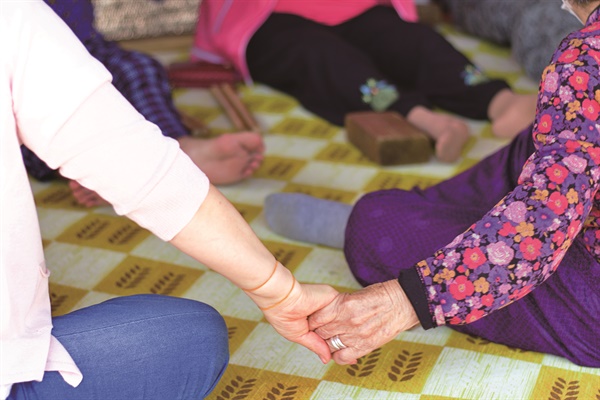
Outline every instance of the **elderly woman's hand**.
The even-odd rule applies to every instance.
[[[339,294],[335,300],[321,310],[313,314],[309,319],[309,328],[314,331],[327,342],[333,355],[334,361],[339,364],[354,364],[361,357],[380,347],[394,338],[401,332],[411,328],[420,323],[410,302],[396,279],[386,282],[372,285],[354,293]],[[339,344],[346,347],[338,350]]]

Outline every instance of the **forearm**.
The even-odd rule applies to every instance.
[[[188,225],[172,239],[171,243],[179,249],[228,279],[237,286],[247,291],[251,298],[261,307],[267,307],[285,296],[291,289],[294,282],[294,278],[290,271],[280,264],[276,265],[276,259],[261,242],[240,214],[233,206],[215,187],[211,186],[206,198]]]

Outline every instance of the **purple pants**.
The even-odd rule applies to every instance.
[[[480,218],[517,185],[517,179],[526,160],[534,151],[530,128],[524,131],[510,144],[459,175],[425,190],[388,190],[371,193],[361,198],[352,211],[346,230],[345,254],[351,270],[360,283],[365,285],[397,278],[400,270],[410,268],[450,242]],[[450,327],[459,331],[481,337],[494,342],[518,348],[563,356],[579,365],[600,367],[600,264],[584,246],[583,240],[580,235],[571,246],[556,273],[526,297],[471,324]]]

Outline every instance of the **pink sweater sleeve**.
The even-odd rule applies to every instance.
[[[119,215],[125,215],[164,240],[170,240],[190,221],[208,193],[209,183],[207,178],[180,148],[176,141],[162,135],[158,127],[144,119],[120,94],[111,84],[105,83],[89,96],[53,137],[45,143],[44,148],[34,149],[53,168],[58,168],[65,177],[76,180],[84,186],[97,192],[112,204]]]
[[[206,177],[180,149],[176,141],[163,136],[157,127],[143,118],[110,83],[110,75],[103,66],[89,55],[64,24],[57,24],[50,29],[44,25],[35,29],[22,29],[21,35],[28,48],[19,50],[12,69],[12,92],[15,114],[20,140],[53,168],[59,168],[62,175],[78,181],[86,187],[97,192],[112,204],[119,215],[126,215],[164,240],[170,240],[189,222],[207,194],[209,185]],[[58,34],[65,36],[64,41],[50,40]]]

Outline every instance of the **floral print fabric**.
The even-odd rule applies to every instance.
[[[600,261],[600,197],[598,193],[600,174],[600,125],[597,121],[600,111],[600,9],[595,9],[584,28],[568,36],[561,44],[543,74],[539,92],[537,112],[532,134],[537,149],[525,165],[519,179],[519,185],[482,218],[444,248],[417,264],[417,269],[425,285],[434,325],[470,323],[525,296],[550,277],[557,268],[576,236],[581,234],[589,251]]]

